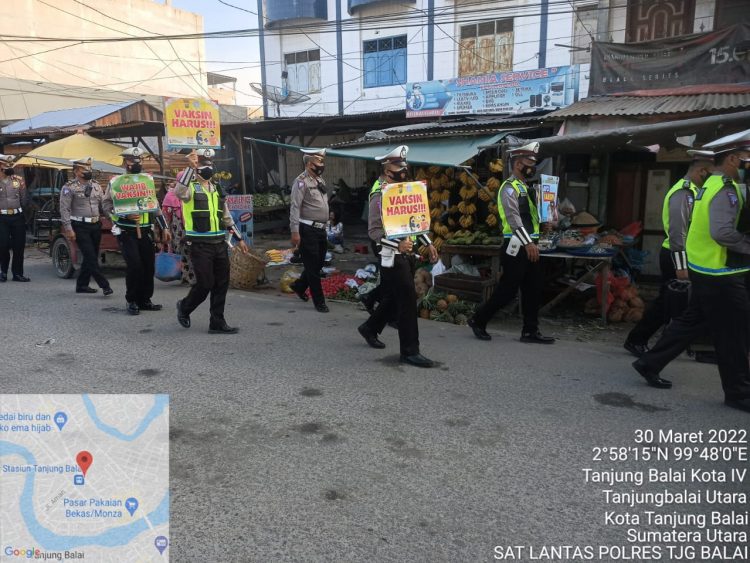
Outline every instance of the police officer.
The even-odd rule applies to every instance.
[[[498,211],[503,227],[506,251],[502,258],[502,277],[487,302],[478,308],[468,323],[476,337],[481,340],[492,340],[485,326],[498,310],[514,299],[520,287],[522,309],[524,320],[520,341],[529,343],[552,344],[555,338],[541,335],[538,326],[538,313],[542,281],[537,244],[539,233],[539,217],[534,197],[526,183],[535,176],[539,143],[533,142],[509,151],[512,174],[502,185],[498,195]]]
[[[695,336],[696,328],[705,322],[714,342],[726,405],[750,412],[750,366],[748,362],[750,303],[747,283],[750,272],[750,235],[739,230],[739,225],[745,222],[750,211],[745,193],[739,187],[740,172],[750,166],[750,129],[740,133],[723,137],[704,146],[715,151],[715,165],[712,174],[697,192],[686,242],[687,262],[692,288],[691,302],[686,313],[668,325],[662,337],[653,349],[632,365],[648,382],[659,377],[660,370],[684,348],[684,343]]]
[[[413,237],[405,238],[401,240],[391,240],[386,238],[382,218],[382,190],[389,183],[406,182],[408,173],[406,158],[408,147],[400,146],[389,153],[377,158],[382,164],[383,174],[373,187],[370,199],[368,222],[368,233],[371,240],[375,242],[377,251],[381,258],[381,290],[380,303],[366,322],[358,327],[359,332],[371,347],[381,349],[386,345],[377,337],[393,317],[397,318],[400,350],[400,361],[419,367],[431,368],[435,363],[421,354],[419,341],[416,290],[414,284],[415,259],[413,252],[415,241]],[[427,235],[420,235],[417,242],[428,246],[429,258],[432,263],[437,262],[438,254]]]
[[[69,242],[76,243],[83,257],[81,268],[77,280],[76,293],[96,293],[97,289],[88,286],[92,276],[107,297],[113,292],[108,281],[100,271],[98,258],[101,238],[101,226],[100,219],[104,190],[93,178],[92,164],[93,159],[89,157],[73,161],[73,170],[74,178],[63,186],[60,196],[60,211],[63,234]]]
[[[0,154],[0,167],[3,171],[0,175],[0,282],[7,282],[9,264],[11,266],[12,280],[19,282],[27,282],[31,280],[24,275],[23,261],[26,236],[26,230],[23,207],[27,202],[27,191],[23,177],[14,174],[14,156]],[[11,265],[11,251],[13,256]]]
[[[307,301],[306,291],[309,287],[316,310],[322,313],[329,312],[321,286],[320,272],[324,264],[327,247],[326,225],[329,218],[329,208],[325,185],[322,175],[325,168],[325,149],[302,149],[305,169],[292,183],[290,214],[291,245],[299,248],[304,269],[300,278],[290,286],[302,301]]]
[[[148,213],[139,213],[123,216],[113,215],[114,207],[111,190],[112,183],[121,177],[117,176],[110,180],[102,204],[103,211],[111,217],[114,224],[112,230],[118,241],[126,266],[126,292],[127,312],[131,315],[138,315],[141,310],[150,311],[162,310],[162,305],[152,303],[151,299],[154,291],[155,254],[152,215]],[[143,149],[132,147],[121,153],[127,174],[141,174]],[[165,243],[171,241],[171,235],[159,207],[153,218],[160,227],[161,241]]]
[[[713,166],[713,155],[712,151],[688,150],[693,160],[684,178],[675,183],[665,196],[662,212],[663,226],[666,236],[661,249],[659,259],[662,282],[658,296],[651,304],[642,318],[630,332],[624,344],[625,349],[639,357],[648,351],[648,341],[670,318],[666,301],[668,286],[674,279],[688,281],[687,258],[685,250],[685,242],[694,200],[697,191],[711,174]]]
[[[196,281],[185,298],[177,302],[177,320],[185,329],[191,326],[190,314],[210,295],[210,314],[209,333],[232,334],[239,332],[237,328],[228,326],[224,316],[225,303],[230,279],[230,265],[226,240],[227,230],[239,241],[239,246],[243,253],[248,253],[248,248],[234,222],[225,202],[225,197],[219,185],[211,182],[214,172],[212,160],[215,153],[213,149],[199,149],[189,155],[191,167],[187,168],[175,186],[174,193],[182,201],[182,214],[185,225],[186,248],[191,258]]]

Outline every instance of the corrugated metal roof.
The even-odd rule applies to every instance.
[[[139,102],[133,101],[118,103],[44,112],[29,119],[18,121],[2,128],[2,134],[22,133],[29,130],[57,130],[82,126]]]
[[[634,116],[690,113],[736,109],[750,108],[750,93],[712,93],[689,95],[651,96],[598,96],[587,98],[547,115],[546,119],[554,119],[584,116]]]
[[[540,122],[545,116],[546,112],[519,116],[472,117],[451,121],[428,122],[403,125],[381,130],[388,135],[398,135],[406,133],[411,133],[441,130],[449,130],[464,129],[468,131],[475,129],[487,130],[499,127],[533,124]]]

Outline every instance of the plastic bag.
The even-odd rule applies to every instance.
[[[431,271],[432,275],[433,284],[434,286],[435,277],[442,274],[446,272],[446,268],[444,264],[440,258],[432,267]]]
[[[158,252],[155,257],[155,277],[161,281],[166,282],[180,280],[182,277],[182,268],[181,255],[169,252]]]
[[[302,274],[294,269],[288,269],[281,276],[279,285],[282,292],[287,293],[292,293],[295,291],[291,288],[291,284],[298,280]]]

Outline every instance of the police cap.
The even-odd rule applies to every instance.
[[[704,145],[704,149],[711,149],[715,154],[719,154],[741,150],[750,151],[750,129],[737,133],[725,136],[708,143]]]
[[[540,144],[537,142],[532,142],[525,145],[519,147],[515,147],[508,150],[508,154],[511,159],[514,159],[520,157],[525,157],[535,162],[539,159],[537,156],[539,152]]]
[[[374,157],[383,164],[390,164],[392,165],[406,167],[407,165],[406,159],[409,148],[405,145],[400,145],[382,156]]]

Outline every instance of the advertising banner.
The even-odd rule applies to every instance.
[[[166,98],[165,102],[164,117],[168,149],[195,148],[221,148],[220,131],[220,114],[218,104],[210,100],[202,99],[174,98]]]
[[[470,76],[451,79],[407,84],[406,95],[406,117],[441,116],[473,114],[516,114],[540,110],[550,110],[562,108],[578,100],[579,70],[578,65],[574,65],[512,72],[502,72],[477,76]]]
[[[248,245],[252,245],[253,239],[253,195],[228,195],[226,198],[226,204],[238,229],[242,234],[243,238]]]
[[[558,221],[558,197],[559,177],[541,174],[540,178],[541,182],[540,191],[540,204],[538,208],[540,223],[553,222]]]
[[[155,184],[153,178],[147,174],[126,174],[115,177],[111,182],[110,186],[114,208],[114,213],[119,216],[123,216],[136,213],[155,213],[158,209]]]
[[[427,188],[425,182],[405,182],[386,185],[382,192],[381,215],[386,237],[390,239],[428,233],[430,229],[430,212],[428,203]]]
[[[654,89],[668,89],[707,84],[750,84],[750,67],[748,55],[750,44],[750,24],[737,24],[718,31],[644,42],[625,44],[592,42],[592,58],[589,95],[600,95]]]

